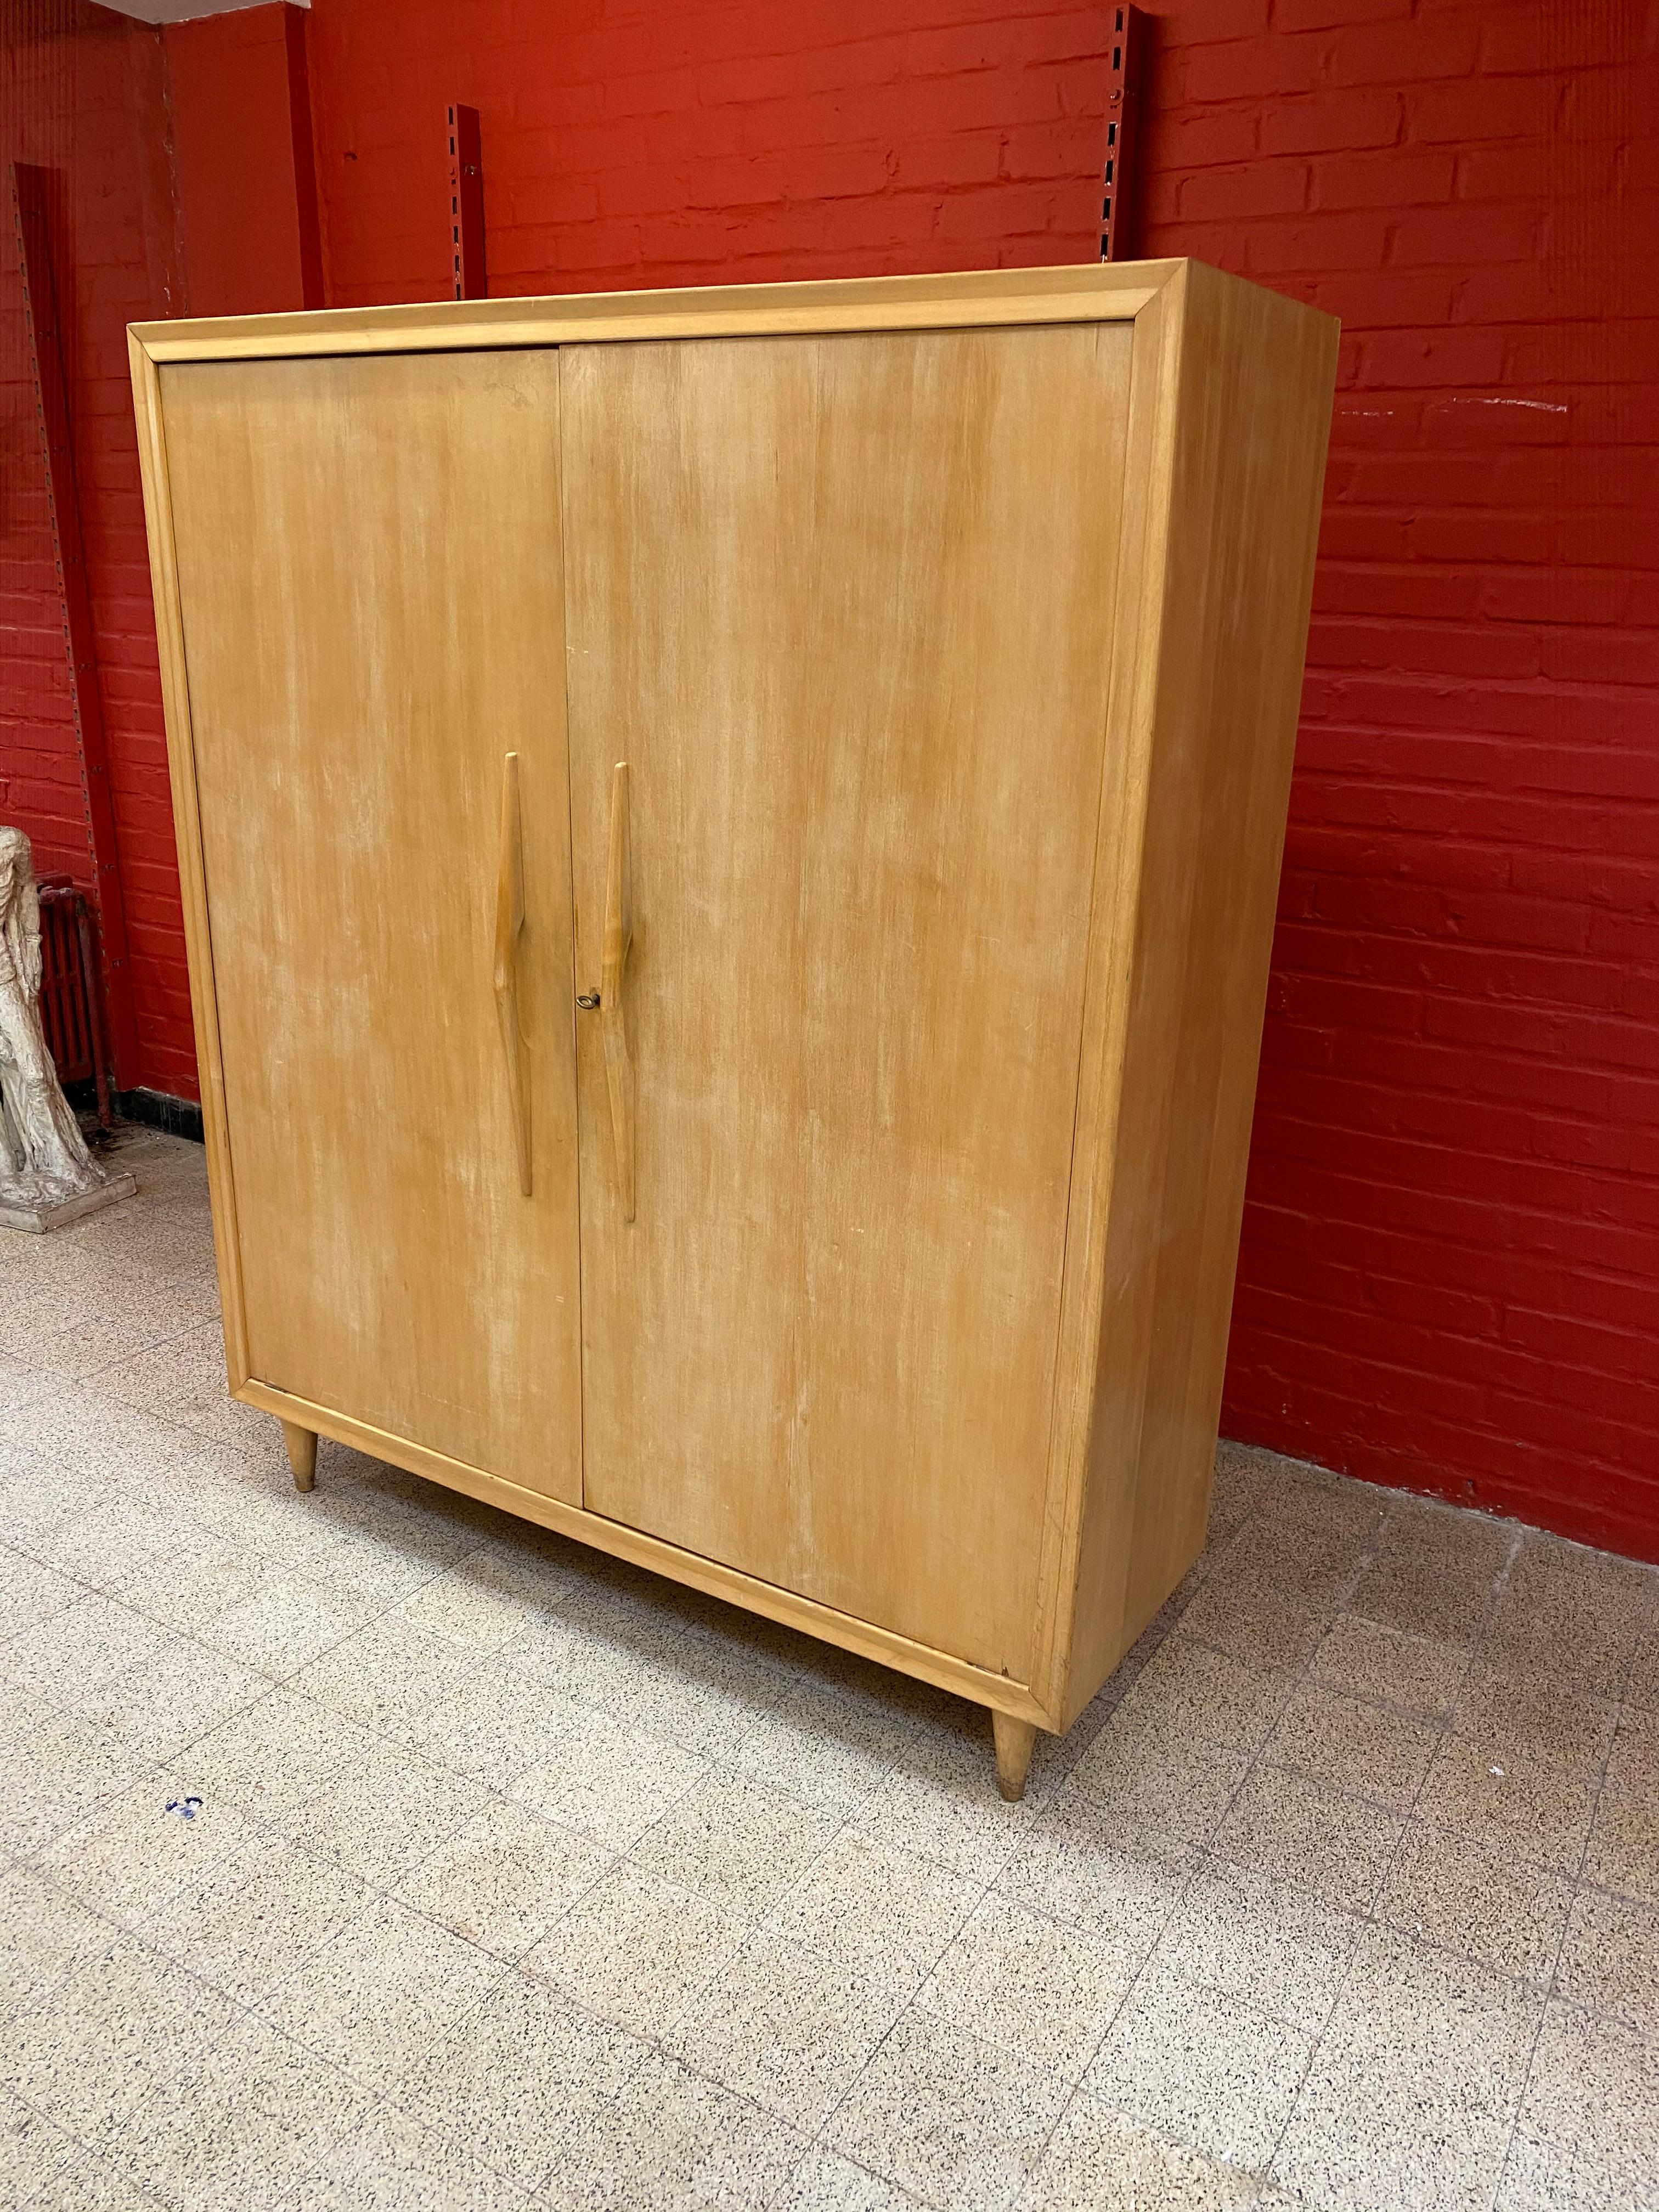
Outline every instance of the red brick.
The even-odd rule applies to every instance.
[[[1313,165],[1314,205],[1340,210],[1367,207],[1391,210],[1449,201],[1453,192],[1455,159],[1451,153],[1390,148],[1387,152],[1367,155],[1330,154]]]
[[[1246,99],[1275,103],[1285,96],[1314,92],[1326,75],[1331,40],[1328,37],[1278,35],[1265,40],[1259,39],[1202,47],[1187,54],[1182,86],[1185,99],[1200,103]]]
[[[1210,169],[1184,179],[1179,187],[1178,204],[1182,216],[1200,219],[1230,216],[1238,220],[1300,211],[1308,203],[1309,172],[1305,161],[1259,161],[1247,167]]]
[[[1479,330],[1454,330],[1421,333],[1401,331],[1370,334],[1364,339],[1362,356],[1362,377],[1367,389],[1438,388],[1491,386],[1502,375],[1504,346],[1500,333]]]
[[[1522,138],[1542,142],[1555,118],[1558,98],[1553,74],[1537,77],[1482,77],[1472,88],[1456,83],[1414,88],[1410,98],[1407,137],[1416,143],[1447,143],[1461,147],[1474,142]]]
[[[1348,92],[1278,103],[1263,112],[1260,143],[1267,153],[1316,153],[1394,145],[1400,137],[1402,107],[1400,97],[1393,93]]]
[[[1328,82],[1340,87],[1369,84],[1410,86],[1437,79],[1468,76],[1474,68],[1480,39],[1480,23],[1474,16],[1461,13],[1420,16],[1407,27],[1394,21],[1347,27],[1332,42],[1326,73]]]

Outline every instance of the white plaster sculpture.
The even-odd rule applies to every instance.
[[[18,829],[0,825],[0,1226],[40,1232],[132,1194],[136,1187],[131,1174],[109,1176],[92,1158],[62,1090],[46,1043],[38,1003],[42,972],[40,903],[28,838]]]

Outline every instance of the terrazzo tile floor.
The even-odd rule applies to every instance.
[[[1042,1739],[1026,1803],[1000,1802],[982,1713],[558,1540],[325,1442],[313,1495],[294,1492],[275,1425],[225,1395],[202,1153],[185,1142],[129,1133],[137,1200],[46,1241],[6,1236],[0,1261],[0,2207],[88,2212],[164,2204],[218,2212],[505,2212],[530,2205],[883,2212],[915,2205],[1074,2212],[1276,2207],[1644,2208],[1659,2196],[1659,1577],[1539,1534],[1223,1446],[1209,1546],[1196,1571],[1066,1740]]]

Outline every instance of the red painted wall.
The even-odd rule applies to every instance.
[[[1659,1558],[1659,745],[1654,291],[1659,91],[1649,19],[1633,0],[1160,0],[1141,155],[1144,249],[1200,254],[1339,313],[1346,333],[1235,1321],[1225,1422],[1230,1432]],[[830,7],[520,0],[318,0],[306,23],[325,296],[342,304],[444,295],[447,100],[481,108],[491,289],[501,292],[1083,259],[1096,251],[1107,9],[1022,0],[852,0]],[[183,1002],[150,997],[154,1081],[188,1088]],[[122,827],[129,868],[166,874],[167,833],[131,807]],[[149,692],[111,734],[134,775],[155,750]],[[109,498],[127,501],[131,480],[110,463]]]
[[[305,13],[277,3],[181,23],[165,33],[171,146],[185,253],[188,311],[192,315],[269,312],[323,305],[320,246],[307,69]]]
[[[9,162],[19,158],[47,166],[62,182],[51,234],[70,371],[74,444],[141,1052],[137,1068],[121,1067],[120,1080],[194,1096],[195,1074],[154,630],[125,333],[129,319],[179,312],[184,289],[167,141],[165,74],[159,34],[82,0],[10,1],[0,58],[0,447],[5,466],[0,500],[0,817],[24,826],[35,843],[37,865],[91,878],[13,225]]]

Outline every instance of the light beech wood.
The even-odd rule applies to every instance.
[[[134,341],[153,363],[422,350],[568,345],[599,341],[1004,325],[1133,319],[1184,264],[1169,261],[1092,266],[938,273],[876,278],[457,302],[419,302],[384,307],[151,323],[131,326]]]
[[[200,872],[215,975],[206,1095],[223,1139],[209,1158],[216,1201],[234,1181],[239,1269],[221,1285],[249,1375],[574,1501],[580,1496],[577,1210],[568,834],[560,567],[556,358],[542,353],[469,353],[168,366],[160,380],[191,714],[172,733],[198,820]],[[503,754],[514,752],[520,786],[524,931],[516,952],[516,1018],[530,1043],[533,1195],[526,1198],[493,985],[502,857]]]
[[[1030,1722],[994,1709],[992,1717],[999,1792],[1006,1802],[1017,1802],[1024,1799],[1036,1738],[1036,1726]]]
[[[296,1490],[303,1493],[313,1490],[319,1437],[315,1431],[282,1419],[280,1425]]]
[[[408,1440],[248,1380],[234,1393],[238,1401],[278,1418],[295,1418],[314,1425],[320,1434],[545,1528],[848,1651],[890,1667],[970,1701],[1046,1724],[1047,1715],[1024,1686],[724,1566],[541,1492],[520,1487],[483,1470],[412,1444]]]
[[[561,356],[578,969],[615,910],[616,823],[631,816],[635,936],[629,990],[638,1215],[623,1237],[605,1149],[583,1142],[585,1504],[597,1511],[1022,1682],[1030,1680],[1076,1097],[1126,413],[1132,336],[1114,325],[585,347]],[[584,1139],[605,1128],[599,1067],[585,1083]],[[627,754],[627,813],[612,790],[612,762]]]
[[[1067,1726],[1197,1555],[1207,1502],[1335,355],[1329,319],[1194,264],[1170,263],[146,325],[131,348],[232,1391],[301,1431],[320,1431],[990,1705],[1005,1795],[1023,1789],[1034,1726]],[[503,1068],[521,1072],[529,1196]],[[381,910],[404,917],[420,951],[374,932]],[[518,757],[517,841],[501,784],[506,753]]]
[[[528,1197],[533,1191],[529,1050],[521,1026],[518,980],[519,951],[525,925],[525,897],[519,755],[508,752],[503,762],[493,991],[504,1054],[520,1191]]]
[[[623,1220],[632,1223],[635,1214],[635,1079],[628,1042],[625,1013],[625,974],[633,941],[629,766],[618,761],[612,772],[602,949],[602,1035],[617,1186]]]

